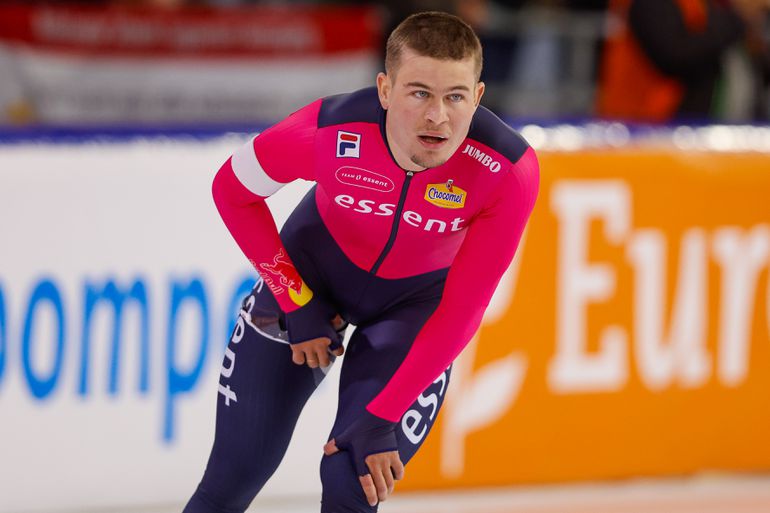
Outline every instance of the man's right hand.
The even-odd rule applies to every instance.
[[[307,364],[310,368],[327,367],[330,365],[329,353],[333,354],[338,357],[343,355],[345,349],[341,346],[330,352],[331,341],[328,337],[320,337],[314,339],[290,345],[292,352],[292,360],[295,364],[300,365]],[[331,322],[335,330],[339,330],[345,323],[338,314]]]

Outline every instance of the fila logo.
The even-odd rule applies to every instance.
[[[337,136],[337,148],[336,157],[360,158],[360,150],[361,134],[353,133],[342,131],[338,131]]]

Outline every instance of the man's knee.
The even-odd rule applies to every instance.
[[[321,513],[376,513],[378,508],[369,505],[361,487],[360,482],[348,455],[343,452],[328,456],[324,456],[321,462],[322,500]]]

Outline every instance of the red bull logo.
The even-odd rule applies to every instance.
[[[261,268],[278,277],[280,284],[288,289],[289,295],[293,302],[301,306],[309,302],[312,297],[312,292],[303,281],[293,264],[289,260],[285,251],[282,247],[278,254],[274,256],[272,264],[268,263],[260,263]]]

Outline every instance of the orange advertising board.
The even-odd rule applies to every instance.
[[[426,444],[407,469],[408,478],[399,489],[515,484],[687,474],[702,471],[770,471],[770,213],[770,155],[636,150],[540,154],[542,190],[513,265],[500,284],[478,335],[455,364],[446,402]]]

